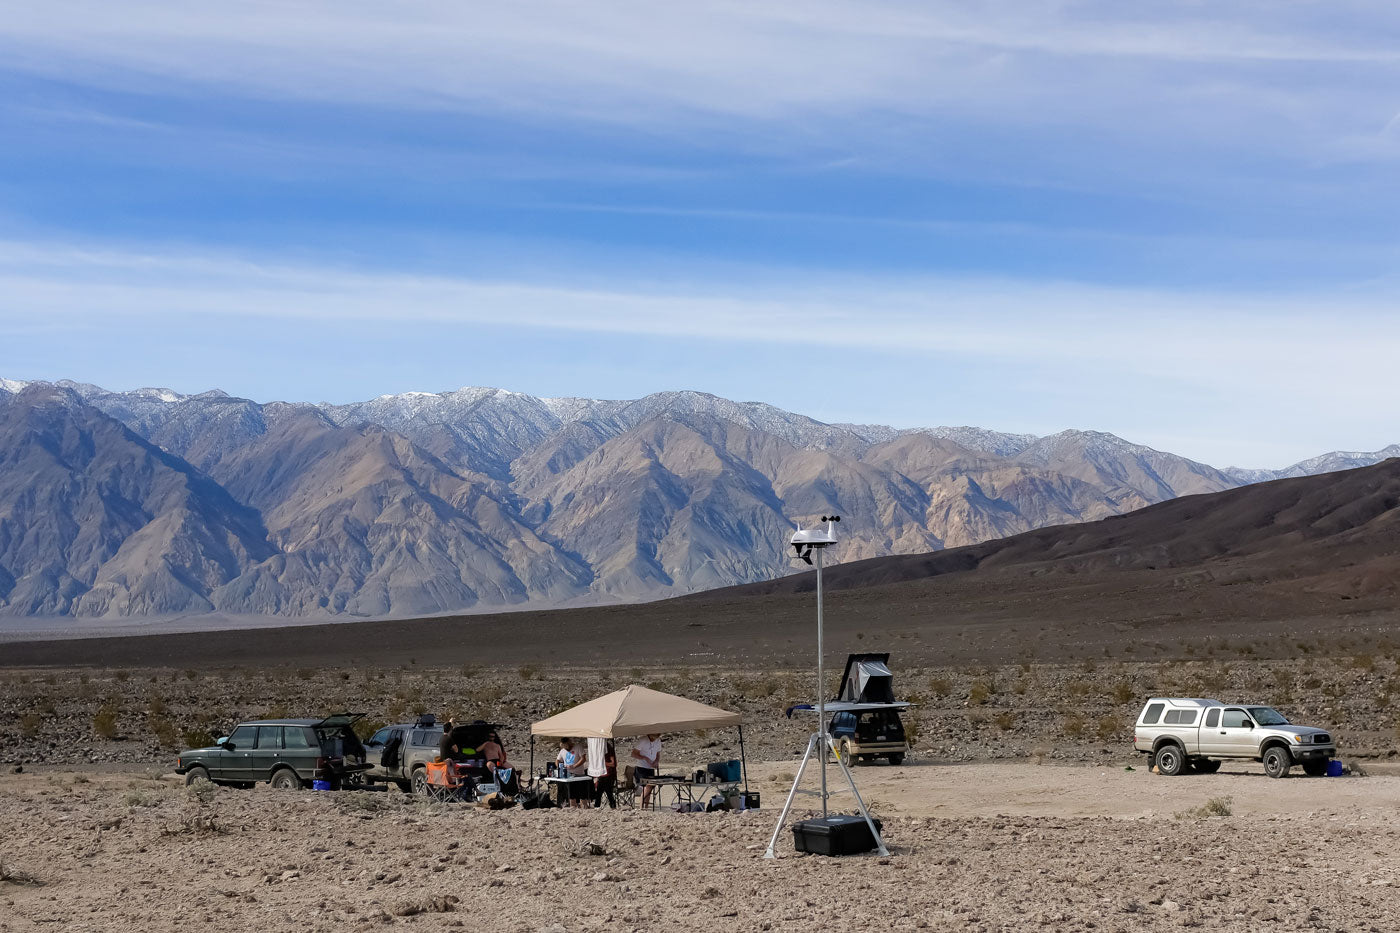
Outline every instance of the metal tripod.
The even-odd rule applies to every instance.
[[[834,756],[844,775],[861,813],[876,843],[878,852],[882,856],[890,855],[879,833],[857,788],[849,767],[841,757],[829,733],[822,731],[811,735],[803,758],[765,853],[764,858],[774,858],[776,843],[794,803],[797,793],[821,796],[823,817],[827,816],[829,792],[825,781],[825,757],[828,751]],[[799,785],[814,752],[819,748],[822,761],[822,791],[801,789]]]
[[[822,570],[824,546],[815,546],[816,566],[817,628],[817,698],[816,709],[819,731],[810,735],[806,750],[765,853],[765,858],[775,858],[775,845],[790,812],[796,795],[800,793],[820,796],[822,803],[822,817],[828,816],[828,800],[830,796],[827,779],[826,760],[828,752],[835,757],[844,775],[881,855],[885,857],[889,854],[857,788],[849,768],[838,752],[827,728],[825,713],[824,690]],[[821,791],[800,789],[799,785],[814,752],[818,747],[821,781]]]

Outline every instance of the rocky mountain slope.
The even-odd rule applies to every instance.
[[[847,516],[842,560],[930,552],[1056,525],[1102,519],[1180,496],[1232,488],[1245,480],[1202,464],[1096,432],[1069,431],[1043,438],[964,427],[904,430],[868,425],[831,425],[760,403],[739,403],[696,392],[667,392],[635,400],[547,399],[487,388],[388,396],[350,405],[262,404],[214,391],[188,396],[157,388],[118,393],[79,383],[0,382],[0,465],[0,614],[113,616],[178,613],[409,615],[497,607],[639,600],[774,578],[793,570],[783,546],[792,519],[835,511]],[[1315,469],[1352,460],[1316,458]]]

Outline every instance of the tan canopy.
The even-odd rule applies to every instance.
[[[741,725],[742,715],[636,685],[630,685],[623,689],[584,703],[532,725],[531,734],[535,736],[621,738],[656,733],[675,732]]]

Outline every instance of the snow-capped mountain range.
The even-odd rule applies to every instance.
[[[783,546],[792,519],[836,511],[847,517],[841,560],[936,550],[1047,526],[1105,518],[1170,498],[1272,479],[1363,466],[1400,453],[1400,444],[1374,453],[1334,452],[1279,471],[1219,469],[1098,432],[1069,430],[1042,438],[961,426],[901,430],[885,426],[830,424],[768,405],[679,390],[628,400],[536,397],[494,388],[391,395],[347,405],[249,401],[215,390],[190,396],[159,388],[117,392],[77,382],[31,383],[0,379],[0,614],[108,616],[206,612],[375,616],[645,599],[774,577],[793,570]]]

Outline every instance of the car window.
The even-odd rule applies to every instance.
[[[1227,728],[1243,728],[1248,720],[1243,710],[1237,709],[1226,709],[1222,715],[1222,727]]]
[[[307,729],[300,727],[286,727],[284,737],[285,747],[291,749],[302,749],[312,747],[307,735]]]
[[[1161,717],[1164,708],[1164,704],[1158,703],[1154,703],[1148,705],[1143,715],[1142,721],[1144,725],[1149,725],[1158,723]]]
[[[256,738],[256,727],[245,725],[239,725],[228,738],[228,742],[240,748],[250,748],[254,747]]]
[[[1205,721],[1205,726],[1209,728],[1214,728],[1218,726],[1220,718],[1220,709],[1211,709],[1207,714]]]
[[[411,737],[411,744],[417,746],[436,746],[439,742],[441,738],[441,732],[436,730],[413,730]]]
[[[374,734],[365,744],[368,746],[381,746],[387,744],[389,738],[393,731],[392,727],[385,727]]]
[[[1264,726],[1271,726],[1284,725],[1288,724],[1288,720],[1272,708],[1266,707],[1250,707],[1249,712],[1258,724]]]
[[[1189,725],[1195,723],[1197,716],[1197,711],[1193,709],[1177,709],[1167,711],[1163,721],[1167,724],[1184,724]]]
[[[260,726],[258,728],[257,749],[281,749],[283,745],[283,726]]]

